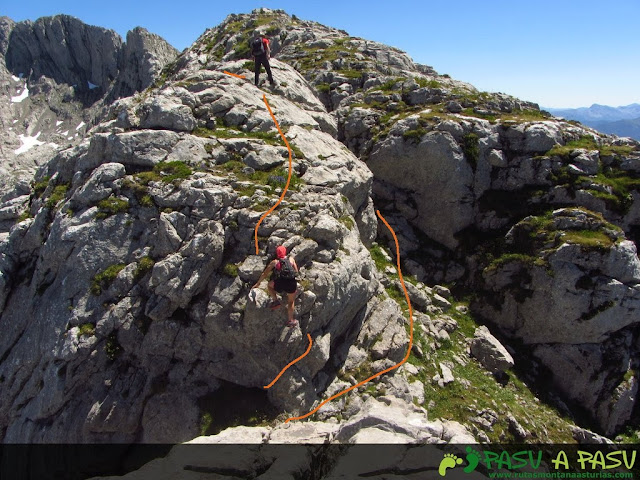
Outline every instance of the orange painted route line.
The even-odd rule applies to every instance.
[[[240,75],[229,72],[225,70],[225,71],[222,72],[228,75],[236,77],[241,79],[245,79],[246,77],[244,75]]]
[[[312,346],[312,339],[310,335],[311,334],[307,334],[309,342],[309,345],[307,349],[304,354],[303,354],[291,362],[285,367],[282,370],[272,382],[268,385],[263,387],[265,389],[271,388],[284,373],[288,368],[303,358],[309,353]]]
[[[289,165],[287,181],[283,191],[275,205],[270,208],[259,220],[256,225],[254,233],[256,255],[259,255],[258,236],[258,229],[263,220],[282,202],[289,186],[292,174],[292,151],[289,144],[282,131],[272,111],[265,95],[263,93],[263,100],[276,126],[278,131],[284,142],[288,150],[289,156]]]
[[[302,416],[289,418],[284,422],[286,423],[292,420],[298,420],[303,419],[317,412],[322,406],[346,393],[367,383],[375,378],[380,376],[394,369],[398,368],[408,360],[411,351],[413,340],[413,319],[411,303],[409,297],[403,278],[400,265],[400,256],[398,240],[394,231],[381,214],[378,209],[376,212],[378,216],[390,231],[393,237],[396,246],[397,264],[399,277],[407,302],[409,310],[410,330],[410,337],[407,352],[403,360],[397,364],[382,371],[332,396],[321,403],[314,409],[308,413]]]

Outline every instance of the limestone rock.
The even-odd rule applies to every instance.
[[[99,125],[86,142],[58,153],[37,172],[38,195],[28,186],[7,197],[0,208],[10,223],[27,208],[32,215],[3,237],[0,282],[3,320],[20,317],[2,337],[0,349],[7,358],[0,366],[1,377],[16,387],[31,379],[26,387],[2,389],[0,422],[10,441],[54,441],[57,437],[75,441],[132,441],[139,431],[147,441],[185,440],[198,434],[202,397],[215,394],[223,381],[261,390],[292,360],[306,352],[308,331],[313,340],[312,351],[296,366],[289,369],[268,392],[270,403],[288,411],[310,409],[327,386],[320,377],[344,338],[358,339],[353,326],[362,321],[376,334],[356,348],[375,346],[378,357],[400,359],[408,343],[400,311],[392,300],[385,306],[394,316],[385,316],[375,295],[380,286],[370,254],[361,241],[354,217],[369,231],[371,174],[365,165],[320,128],[332,129],[325,110],[303,78],[289,66],[278,65],[280,77],[291,79],[291,88],[269,100],[284,124],[290,121],[289,138],[302,153],[293,166],[302,181],[258,227],[259,256],[251,239],[263,212],[253,209],[259,202],[275,202],[278,193],[249,170],[241,180],[223,167],[232,159],[271,156],[281,165],[286,148],[268,144],[261,135],[232,138],[201,137],[190,130],[212,112],[200,110],[208,101],[221,107],[227,97],[234,100],[230,110],[215,111],[226,116],[234,107],[249,114],[241,127],[277,132],[271,118],[249,113],[267,108],[252,84],[241,85],[217,70],[207,70],[197,61],[182,64],[180,84],[172,80],[150,94],[117,102],[112,108],[113,119]],[[300,327],[287,329],[285,309],[269,310],[269,297],[263,289],[251,289],[279,244],[284,244],[298,261],[300,294],[294,303]],[[24,266],[40,294],[32,298],[30,287],[19,279]],[[174,422],[158,422],[172,405],[182,405]],[[52,427],[40,430],[29,427],[34,418],[50,422]],[[33,331],[50,332],[36,346]],[[10,368],[16,361],[26,367],[18,372]],[[18,395],[21,409],[11,409]]]
[[[516,288],[530,292],[532,297],[519,301],[510,293],[506,294],[500,315],[491,315],[503,330],[515,333],[527,343],[546,343],[559,342],[573,344],[602,342],[612,333],[638,321],[629,309],[639,301],[640,263],[632,243],[622,240],[602,249],[588,249],[574,243],[564,243],[548,253],[547,260],[552,276],[542,266],[524,265],[520,262],[509,262],[495,272],[486,271],[488,284],[506,286],[518,275],[523,279]],[[588,224],[581,220],[576,225],[567,228],[572,232]],[[548,321],[561,318],[563,321]]]
[[[72,203],[79,206],[87,206],[92,204],[96,204],[100,201],[110,196],[114,190],[114,181],[124,177],[125,173],[125,168],[122,164],[116,163],[106,163],[96,168],[87,182],[71,199]]]
[[[588,445],[593,444],[609,445],[613,445],[615,443],[613,441],[607,438],[597,434],[591,431],[578,427],[571,428],[573,436],[579,444],[584,444]]]
[[[180,100],[165,95],[161,95],[151,99],[140,106],[140,127],[151,129],[164,129],[176,131],[192,131],[196,126],[196,122],[191,109],[188,105],[184,105]]]
[[[268,433],[268,443],[273,444],[321,444],[330,443],[338,429],[338,425],[324,423],[322,422],[311,422],[299,423],[291,422],[291,423],[279,425]]]
[[[442,363],[441,362],[440,367],[442,374],[442,385],[446,385],[453,382],[455,380],[451,370],[448,366]]]
[[[421,448],[417,443],[426,444],[443,443],[462,444],[475,443],[474,439],[463,426],[455,422],[428,422],[424,411],[410,404],[389,399],[382,402],[371,399],[365,403],[365,410],[346,422],[331,424],[320,422],[292,422],[271,428],[239,426],[227,429],[214,436],[201,436],[183,445],[175,446],[166,457],[151,461],[136,471],[117,478],[136,479],[159,475],[184,475],[184,471],[214,471],[246,478],[256,476],[258,471],[263,478],[293,478],[297,475],[310,476],[318,460],[329,466],[326,475],[332,478],[359,476],[371,471],[372,466],[385,469],[404,468],[410,465],[414,468],[437,468],[442,455],[430,459],[431,449]],[[363,444],[380,444],[380,455],[374,455],[364,465],[358,452],[338,446],[340,444]],[[278,444],[289,444],[295,455],[283,459],[278,453]],[[318,444],[335,444],[337,448],[317,449]],[[216,449],[206,448],[212,445],[219,445]],[[389,448],[394,449],[393,455],[389,455]]]
[[[88,25],[68,15],[57,15],[32,21],[3,23],[2,58],[0,62],[0,78],[7,89],[8,96],[0,102],[1,115],[11,127],[3,130],[0,139],[5,153],[0,171],[8,174],[0,183],[0,190],[9,189],[22,178],[31,178],[37,167],[41,166],[63,149],[81,143],[90,126],[105,120],[105,113],[114,100],[131,95],[150,86],[161,69],[179,53],[165,41],[141,28],[128,32],[126,44],[114,31]]]
[[[481,326],[476,329],[471,345],[471,352],[480,362],[483,366],[493,373],[502,372],[511,368],[515,365],[512,357],[500,342],[491,334],[486,326]]]
[[[432,424],[428,422],[422,409],[395,399],[391,397],[387,407],[384,403],[372,399],[366,402],[361,411],[342,425],[336,435],[336,440],[342,442],[352,438],[360,429],[381,426],[384,430],[405,435],[420,441],[426,439],[430,436],[437,436],[441,434],[438,424]]]
[[[413,61],[401,51],[276,11],[262,10],[246,15],[232,15],[179,55],[159,38],[139,28],[131,31],[125,43],[113,33],[64,16],[19,23],[0,18],[1,117],[8,127],[0,140],[5,157],[0,168],[0,303],[4,328],[0,341],[0,428],[5,442],[89,442],[180,441],[198,434],[203,400],[229,383],[260,389],[306,349],[308,332],[314,342],[310,353],[282,376],[268,392],[268,402],[288,412],[307,412],[320,398],[356,383],[356,374],[388,368],[402,359],[408,347],[406,321],[397,303],[384,293],[396,268],[378,272],[368,250],[374,241],[391,240],[375,212],[379,208],[397,232],[404,269],[428,284],[445,283],[479,294],[472,309],[504,335],[526,343],[555,390],[591,414],[601,432],[610,435],[624,428],[637,408],[637,314],[640,267],[635,246],[640,218],[639,195],[630,187],[638,171],[638,144],[549,117],[536,106],[502,94],[486,94]],[[324,407],[318,416],[331,422],[287,429],[228,429],[210,442],[266,444],[273,441],[420,442],[474,441],[462,425],[427,421],[425,412],[407,405],[422,393],[419,381],[407,382],[405,368],[378,380],[375,390],[401,399],[347,397]],[[457,322],[443,314],[455,301],[447,287],[406,286],[416,309],[417,331],[426,336],[412,348],[420,359],[454,339]],[[295,312],[299,326],[286,328],[284,308],[271,311],[265,287],[251,289],[279,244],[285,244],[300,266]],[[239,51],[250,28],[271,36],[275,85],[261,90],[222,71],[253,75]],[[265,478],[289,478],[311,467],[309,455],[278,461],[265,453],[257,462],[250,454],[234,474],[245,479],[259,470]],[[289,153],[265,104],[267,100],[290,146],[294,181],[278,208],[262,219],[284,189],[273,167],[287,166]],[[441,364],[437,381],[449,383],[454,364],[468,361],[458,356]],[[492,412],[477,412],[477,425],[489,428],[496,422]],[[507,419],[513,434],[523,439],[527,433],[517,421]],[[175,404],[182,411],[170,421],[159,422]],[[489,358],[508,356],[492,343]],[[347,464],[340,462],[335,473],[347,476]],[[346,382],[331,376],[342,368]],[[578,140],[589,149],[570,147]]]
[[[469,202],[472,197],[472,169],[465,159],[458,145],[448,133],[433,132],[426,135],[417,145],[406,142],[402,137],[391,136],[376,146],[369,158],[367,164],[375,176],[395,186],[415,191],[414,200],[417,206],[418,216],[414,223],[431,238],[449,247],[454,247],[458,244],[453,235],[472,223],[473,211]],[[459,206],[454,216],[450,214],[447,206],[453,203]],[[405,171],[412,171],[412,176],[405,175]]]

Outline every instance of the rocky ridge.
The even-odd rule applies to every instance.
[[[12,204],[17,212],[23,207],[27,213],[5,236],[2,276],[3,361],[1,368],[4,440],[9,441],[171,441],[191,439],[201,428],[202,402],[229,384],[261,389],[290,361],[291,354],[306,349],[305,331],[311,334],[314,345],[305,361],[289,370],[268,392],[269,403],[296,414],[311,408],[323,392],[336,392],[350,385],[353,371],[379,371],[401,361],[408,343],[405,321],[396,302],[388,298],[368,248],[376,236],[377,225],[370,196],[371,175],[362,162],[331,136],[336,125],[299,74],[285,63],[273,62],[283,85],[269,95],[269,104],[294,148],[293,183],[280,207],[259,226],[260,255],[254,255],[253,230],[265,210],[275,203],[285,184],[288,150],[281,145],[260,89],[221,72],[223,68],[209,69],[195,57],[158,87],[114,103],[104,122],[95,127],[85,142],[60,152],[37,172],[31,194]],[[297,312],[302,330],[284,328],[281,313],[267,310],[268,296],[261,289],[250,299],[249,291],[279,243],[288,247],[301,267],[301,287]],[[385,377],[375,395],[388,391],[410,401],[412,397],[405,375]],[[323,411],[325,418],[339,413],[344,401]],[[232,71],[240,66],[232,61],[223,66]],[[11,365],[18,360],[23,367],[16,372]],[[342,364],[345,377],[335,377]],[[422,292],[423,306],[431,302]]]
[[[374,175],[373,200],[399,234],[404,267],[420,281],[454,283],[460,292],[475,292],[474,312],[514,341],[537,346],[524,357],[541,370],[549,369],[555,384],[566,400],[587,411],[599,429],[611,436],[634,416],[638,291],[637,260],[640,149],[637,141],[604,135],[581,125],[554,118],[536,105],[502,94],[486,93],[413,62],[403,53],[373,43],[277,12],[268,11],[247,16],[230,16],[221,26],[202,35],[202,53],[215,60],[233,59],[243,54],[244,41],[255,29],[271,37],[277,57],[293,64],[315,88],[318,96],[337,119],[337,138],[368,165]],[[557,355],[550,354],[559,344],[569,359],[577,348],[591,367],[583,368],[571,360],[560,366]],[[520,224],[526,222],[551,227],[528,230],[514,238]],[[584,333],[567,342],[559,334],[577,327]],[[603,381],[588,396],[596,370]],[[508,287],[516,290],[513,297],[495,294]],[[545,339],[530,335],[538,330],[549,333]],[[546,241],[537,243],[526,240],[537,235]],[[532,273],[531,267],[545,273],[545,278]],[[612,355],[621,344],[624,355]],[[512,328],[513,324],[526,325],[526,330]],[[548,225],[551,214],[559,223]],[[567,301],[579,298],[568,310]],[[559,300],[549,304],[548,296]]]
[[[547,398],[567,414],[579,416],[575,404],[589,413],[578,421],[613,436],[635,416],[638,280],[637,267],[637,145],[552,118],[533,105],[501,94],[487,94],[416,64],[401,52],[271,10],[229,17],[221,26],[209,31],[162,72],[154,89],[116,102],[85,142],[59,153],[38,172],[32,190],[6,197],[7,226],[26,210],[27,216],[4,234],[2,265],[3,341],[0,368],[4,438],[13,441],[54,441],[65,433],[77,441],[170,441],[191,439],[203,426],[204,415],[221,415],[202,406],[232,383],[258,389],[307,346],[302,332],[310,332],[315,345],[305,362],[289,370],[268,394],[268,402],[286,411],[299,411],[401,360],[408,342],[402,296],[384,225],[376,225],[374,201],[399,235],[404,272],[414,275],[406,287],[416,310],[414,346],[407,365],[323,407],[317,416],[344,425],[363,412],[363,404],[389,395],[425,406],[431,417],[461,419],[478,440],[554,441],[594,437],[553,417],[509,368],[529,365],[528,385],[549,371],[559,394]],[[266,110],[261,90],[220,72],[226,70],[251,77],[251,64],[242,58],[247,33],[256,28],[274,36],[274,74],[280,86],[265,93],[294,150],[294,187],[259,231],[261,256],[252,251],[253,226],[282,190],[287,156]],[[301,264],[303,293],[297,302],[302,331],[283,331],[279,314],[265,311],[266,293],[247,301],[248,288],[265,266],[265,257],[284,241]],[[506,345],[475,323],[463,304],[438,282],[454,283],[457,291],[478,293],[472,306]],[[324,441],[356,441],[357,432],[343,437],[323,436]],[[510,402],[507,417],[495,398]],[[561,333],[578,329],[583,333],[571,339]],[[550,295],[547,318],[538,314]],[[273,434],[257,429],[262,443]],[[461,403],[470,388],[475,398]],[[57,332],[44,339],[39,332]]]

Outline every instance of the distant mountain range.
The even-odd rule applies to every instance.
[[[572,109],[566,109],[546,108],[544,109],[556,116],[571,120],[576,120],[586,125],[596,129],[604,133],[633,138],[640,141],[640,104],[635,103],[630,105],[618,107],[614,107],[596,104],[589,107],[584,107]]]

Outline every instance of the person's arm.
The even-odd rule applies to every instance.
[[[265,47],[266,45],[266,55],[269,60],[270,58],[270,43],[271,42],[267,41]]]
[[[299,269],[295,260],[293,257],[290,257],[290,262],[291,260],[292,265],[297,273],[299,273]]]
[[[253,286],[252,288],[258,288],[260,284],[270,273],[273,270],[275,261],[271,261],[268,265],[263,272],[258,280]]]

